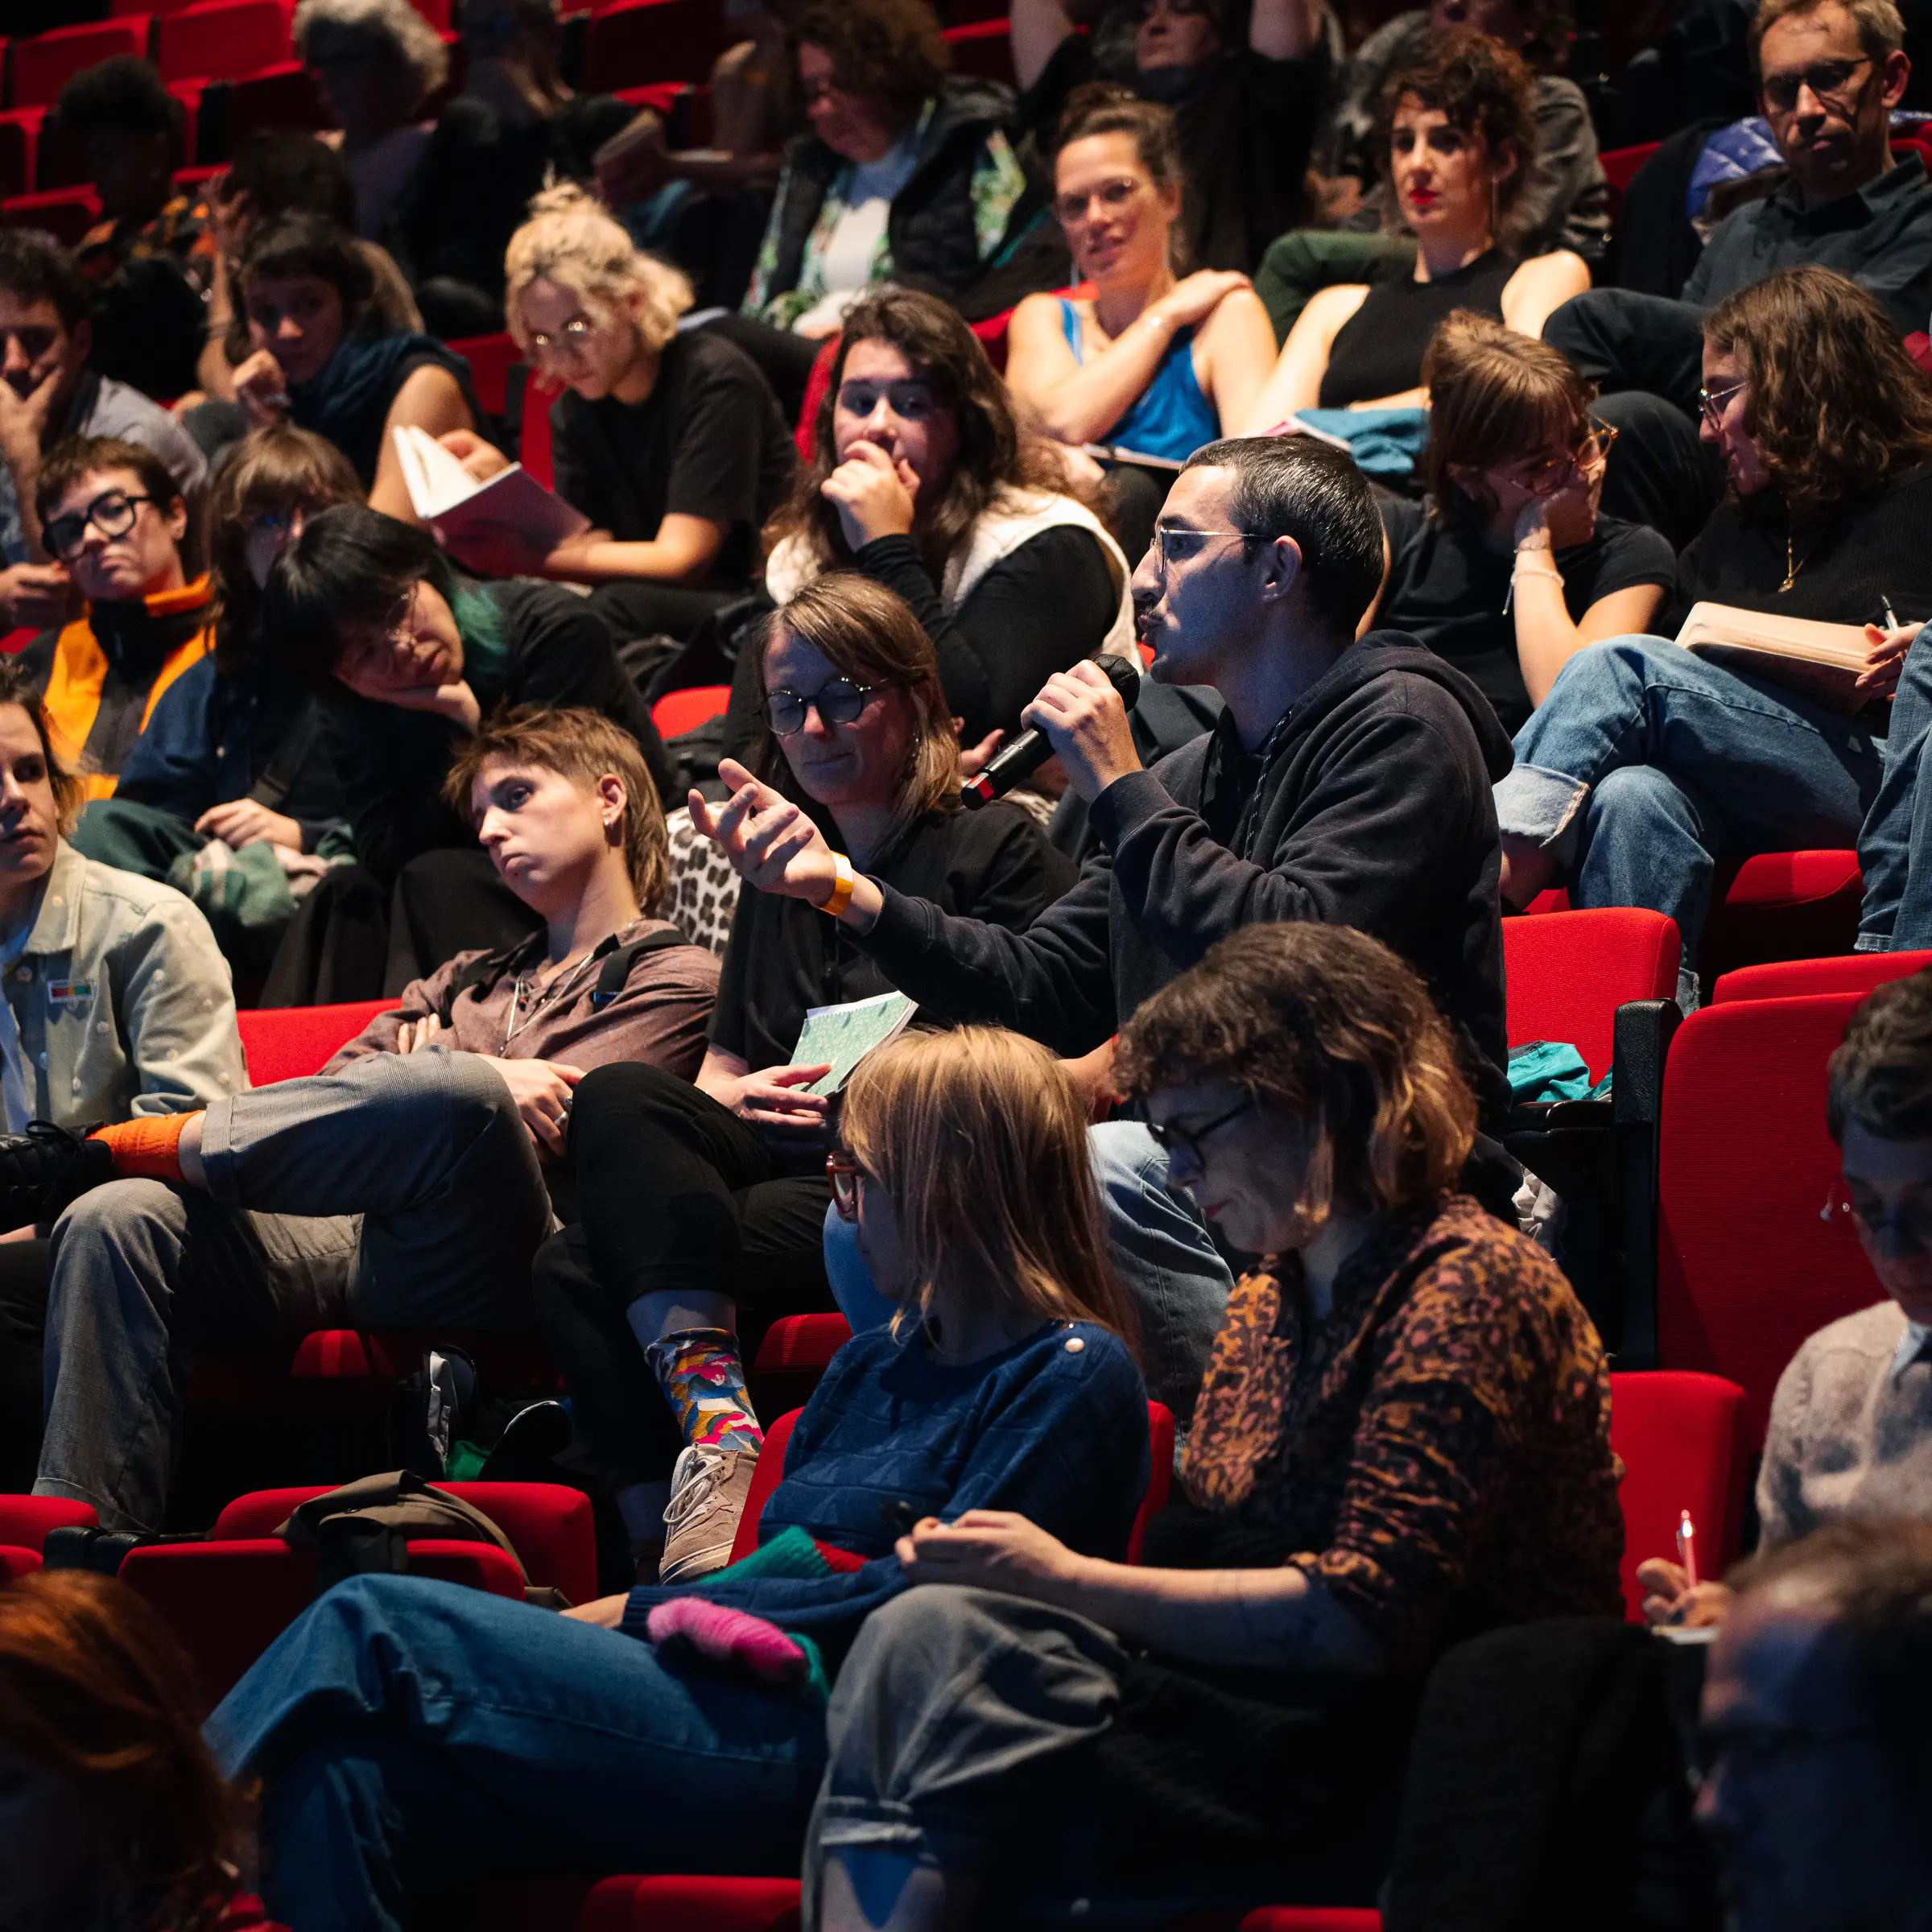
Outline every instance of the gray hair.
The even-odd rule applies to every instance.
[[[448,52],[440,37],[408,0],[300,0],[293,22],[293,40],[299,58],[314,64],[326,60],[332,48],[357,52],[374,47],[413,73],[417,85],[416,101],[419,104],[443,85],[448,73]]]

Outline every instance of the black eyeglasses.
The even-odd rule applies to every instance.
[[[1149,1132],[1158,1146],[1170,1154],[1185,1152],[1196,1167],[1205,1165],[1202,1144],[1212,1134],[1253,1109],[1257,1102],[1251,1093],[1234,1106],[1212,1120],[1195,1127],[1184,1129],[1172,1125],[1150,1123]]]
[[[81,511],[68,513],[49,520],[43,526],[43,535],[48,550],[64,561],[80,554],[89,523],[109,540],[125,535],[132,527],[138,516],[138,506],[155,501],[145,493],[128,493],[116,489],[101,493]]]
[[[859,718],[869,700],[882,687],[864,686],[843,677],[830,679],[815,693],[802,694],[783,687],[769,693],[762,710],[771,730],[780,737],[793,735],[803,729],[807,708],[815,709],[823,724],[836,726],[851,724]]]
[[[1872,64],[1868,56],[1853,60],[1839,60],[1821,62],[1800,71],[1765,75],[1760,87],[1765,105],[1782,114],[1795,109],[1802,90],[1807,87],[1820,103],[1841,106],[1850,105],[1856,95],[1849,85],[1859,70]]]

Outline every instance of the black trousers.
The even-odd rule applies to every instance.
[[[758,1133],[688,1082],[650,1066],[621,1063],[593,1071],[575,1090],[570,1133],[581,1223],[551,1240],[539,1258],[534,1286],[535,1312],[561,1366],[580,1422],[607,1472],[621,1484],[664,1476],[682,1443],[625,1316],[631,1302],[654,1291],[713,1292],[745,1308],[760,1327],[782,1315],[830,1308],[821,1232],[830,1192],[815,1154],[778,1154]]]
[[[1695,421],[1701,384],[1702,311],[1683,301],[1624,289],[1594,289],[1570,299],[1548,317],[1542,339],[1559,351],[1606,395],[1624,390],[1641,390],[1662,397]]]
[[[51,1275],[50,1243],[44,1238],[0,1243],[0,1493],[19,1493],[31,1490],[37,1471],[43,1426],[43,1349]]]

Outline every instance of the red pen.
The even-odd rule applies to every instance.
[[[1694,1589],[1698,1587],[1699,1579],[1695,1551],[1695,1529],[1689,1510],[1680,1511],[1680,1522],[1676,1534],[1676,1546],[1679,1565],[1686,1573],[1687,1587]]]

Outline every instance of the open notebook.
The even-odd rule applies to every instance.
[[[588,519],[514,462],[481,485],[469,476],[456,457],[415,425],[400,425],[392,431],[402,473],[416,514],[434,529],[440,542],[466,562],[511,536],[519,547],[544,555],[559,543],[590,527]]]
[[[1703,601],[1692,606],[1674,641],[1713,663],[1781,683],[1842,712],[1858,709],[1860,701],[1852,688],[1872,648],[1861,625],[1796,618]]]

